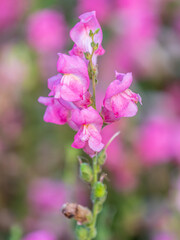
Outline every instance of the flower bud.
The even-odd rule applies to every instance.
[[[100,28],[99,28],[95,30],[94,34],[97,34],[100,30]]]
[[[89,36],[91,37],[95,36],[94,35],[93,31],[91,30],[90,29]]]
[[[86,59],[89,60],[90,60],[91,55],[90,54],[89,52],[85,52],[84,54]]]
[[[80,165],[80,173],[81,179],[89,183],[91,183],[91,182],[93,178],[93,172],[91,166],[87,163],[83,163],[81,164]]]
[[[92,221],[92,213],[88,208],[84,207],[81,205],[74,203],[67,203],[62,206],[62,212],[64,215],[65,216],[70,219],[73,218],[79,223],[82,224],[88,223]]]
[[[94,41],[92,42],[91,43],[91,47],[94,48],[95,46],[96,45]]]
[[[105,149],[103,149],[98,155],[98,163],[101,167],[105,162],[106,158],[107,157]]]
[[[95,52],[98,48],[99,46],[99,45],[97,42],[94,47]]]
[[[77,240],[87,240],[89,235],[89,233],[88,228],[82,225],[77,225],[76,228],[76,234]]]
[[[92,197],[97,198],[105,198],[107,193],[106,188],[106,187],[103,183],[99,182],[97,182],[94,187],[93,191],[93,195],[95,195]]]

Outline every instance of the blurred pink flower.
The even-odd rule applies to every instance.
[[[172,136],[170,142],[172,147],[171,147],[173,155],[179,164],[180,164],[180,119],[178,119],[177,122],[173,123],[173,127]]]
[[[40,231],[35,231],[26,235],[23,239],[24,240],[54,240],[56,239],[54,235],[48,231],[44,230],[38,230]]]
[[[140,95],[133,92],[129,89],[133,79],[132,78],[132,73],[123,74],[116,72],[116,80],[115,80],[111,83],[107,89],[105,97],[103,102],[104,106],[103,114],[106,122],[111,122],[115,120],[119,120],[122,117],[130,117],[135,116],[138,110],[136,103],[140,102],[142,104]]]
[[[74,138],[74,143],[73,141],[72,147],[77,148],[83,148],[84,151],[91,155],[95,152],[97,152],[101,151],[104,145],[102,142],[102,138],[100,134],[101,129],[103,124],[103,121],[101,117],[97,111],[92,107],[88,107],[87,109],[78,110],[73,110],[72,113],[72,120],[79,128],[78,132],[77,133]]]
[[[15,25],[17,21],[21,18],[28,3],[28,1],[18,0],[0,0],[0,31],[5,30]]]
[[[86,0],[78,0],[77,7],[77,11],[78,15],[82,14],[82,13],[91,11],[95,10],[97,14],[97,18],[103,23],[107,22],[110,14],[111,1],[109,0],[97,0],[99,1],[93,0],[90,1]]]
[[[157,116],[151,119],[150,119],[143,123],[141,127],[137,130],[137,137],[135,143],[137,150],[141,157],[141,159],[144,163],[148,165],[152,165],[162,163],[169,161],[172,155],[172,151],[171,142],[174,137],[172,134],[172,124],[169,120],[162,116]]]
[[[123,71],[130,71],[130,70],[134,72],[143,73],[150,70],[153,64],[152,58],[153,58],[154,51],[151,51],[154,47],[156,39],[159,29],[160,22],[159,15],[159,10],[158,6],[157,1],[147,0],[148,1],[140,0],[117,0],[117,6],[115,14],[114,28],[118,35],[117,44],[118,42],[119,47],[114,50],[117,54],[116,58]]]
[[[46,10],[41,10],[36,12],[31,15],[28,21],[27,26],[27,37],[30,44],[31,45],[35,48],[37,52],[45,52],[56,51],[60,50],[64,48],[67,41],[66,38],[66,29],[67,27],[65,22],[64,17],[61,13],[55,10],[45,9]]]
[[[28,197],[29,201],[33,208],[37,211],[47,212],[48,211],[58,211],[62,205],[63,203],[67,201],[67,192],[66,188],[62,182],[48,179],[38,179],[32,183],[28,191]]]
[[[175,237],[171,234],[167,233],[160,233],[156,235],[151,239],[154,240],[174,240],[177,238],[173,238]]]
[[[56,92],[55,96],[56,98],[61,97],[65,100],[68,101],[76,101],[83,100],[83,96],[87,91],[89,87],[89,82],[90,82],[89,78],[88,71],[86,64],[80,57],[76,56],[69,56],[65,54],[59,54],[59,58],[57,64],[57,71],[64,74],[61,80],[59,87],[57,86],[59,91],[57,92]]]

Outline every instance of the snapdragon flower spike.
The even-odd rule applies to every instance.
[[[78,56],[69,56],[65,54],[64,54],[59,53],[59,58],[57,64],[57,69],[59,73],[63,73],[64,74],[61,79],[59,86],[57,86],[57,90],[55,94],[55,98],[60,98],[60,97],[67,101],[76,101],[83,100],[83,96],[87,91],[89,87],[89,82],[90,82],[86,63]]]
[[[112,122],[116,120],[118,120],[122,117],[131,117],[135,116],[138,110],[137,105],[136,105],[139,101],[141,105],[142,103],[140,95],[133,92],[129,89],[133,79],[132,77],[132,73],[123,74],[121,73],[116,72],[116,80],[110,83],[109,87],[107,89],[103,103],[104,105],[104,109],[103,107],[102,113],[106,122]]]
[[[95,58],[99,55],[103,55],[105,51],[101,45],[103,36],[101,27],[96,17],[96,12],[94,11],[90,12],[88,12],[83,14],[79,16],[80,22],[78,23],[71,29],[70,34],[71,39],[73,40],[75,44],[73,48],[70,52],[71,55],[74,54],[82,57],[82,53],[89,52],[91,55],[92,51],[92,47],[91,45],[92,39],[90,35],[89,37],[90,29],[94,34],[96,30],[99,29],[98,34],[97,32],[94,36],[94,41],[97,45],[98,43],[98,47],[94,54],[94,62],[96,61]]]
[[[84,151],[91,155],[95,152],[99,152],[103,149],[104,145],[102,142],[102,138],[100,132],[103,124],[103,120],[99,114],[94,108],[90,106],[90,107],[81,110],[77,109],[72,111],[72,120],[79,128],[78,132],[77,133],[74,138],[74,143],[73,141],[72,147],[77,148],[83,148]]]

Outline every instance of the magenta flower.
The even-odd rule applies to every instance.
[[[64,16],[59,12],[54,10],[46,9],[44,10],[38,11],[30,16],[27,27],[27,36],[28,40],[32,47],[34,47],[38,52],[42,52],[57,51],[64,48],[64,47],[66,43],[66,24],[64,18]]]
[[[100,132],[101,129],[103,124],[103,120],[99,114],[93,107],[90,107],[85,109],[79,110],[78,109],[73,111],[72,114],[72,120],[79,128],[78,132],[77,133],[74,138],[74,143],[73,141],[72,147],[77,148],[83,148],[86,153],[93,154],[94,152],[98,152],[101,151],[104,145],[102,142],[102,138]]]
[[[53,234],[48,231],[42,230],[38,230],[40,231],[36,231],[28,234],[22,239],[25,240],[54,240],[56,239],[54,235],[55,234]]]
[[[86,64],[80,57],[76,56],[69,56],[65,54],[59,54],[59,58],[57,64],[57,71],[64,74],[58,87],[58,92],[56,92],[55,97],[62,97],[64,100],[69,101],[76,101],[83,100],[83,96],[87,91],[89,87],[89,79],[88,70]]]
[[[69,115],[69,111],[65,105],[66,105],[64,100],[62,99],[57,99],[49,97],[39,97],[38,102],[39,100],[39,103],[43,104],[46,106],[47,106],[44,116],[44,118],[43,118],[45,122],[51,122],[51,123],[63,125],[64,124],[68,121]]]
[[[80,22],[78,23],[71,29],[70,34],[71,39],[74,41],[75,45],[71,53],[72,55],[72,53],[76,55],[81,53],[84,52],[84,53],[87,52],[92,53],[92,49],[91,44],[92,40],[90,36],[89,35],[90,30],[92,30],[92,32],[95,32],[98,28],[99,30],[99,31],[94,37],[94,41],[96,44],[97,42],[99,47],[95,53],[95,55],[101,55],[105,52],[101,45],[103,36],[102,33],[102,31],[99,23],[96,18],[96,12],[94,12],[96,11],[88,12],[79,16],[80,20]]]
[[[120,119],[122,117],[130,117],[135,116],[138,110],[136,103],[140,102],[142,104],[140,95],[133,92],[128,88],[131,84],[133,79],[132,77],[132,73],[123,74],[121,73],[116,72],[116,80],[115,80],[111,83],[107,89],[105,97],[103,102],[104,106],[102,113],[103,113],[106,122],[112,122],[112,121]]]

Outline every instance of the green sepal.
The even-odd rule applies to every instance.
[[[106,197],[107,193],[106,189],[106,185],[99,181],[96,183],[95,184],[93,188],[93,199],[98,199],[96,198],[101,199],[102,199]]]
[[[97,42],[94,47],[95,52],[98,48],[99,46],[99,45]]]
[[[91,68],[90,61],[88,65],[88,70],[89,78],[92,79],[93,74]]]
[[[76,239],[79,240],[88,240],[89,238],[89,229],[83,225],[76,225]]]
[[[107,157],[105,149],[103,149],[98,155],[98,163],[101,167],[105,162]]]
[[[89,36],[92,37],[94,36],[94,34],[92,30],[89,31]]]
[[[94,41],[92,43],[91,41],[91,46],[93,49],[96,45]]]
[[[93,179],[93,172],[91,166],[87,163],[81,163],[80,166],[80,175],[81,179],[89,183],[91,183]]]
[[[84,55],[87,60],[91,60],[90,59],[91,56],[89,52],[85,52]]]

